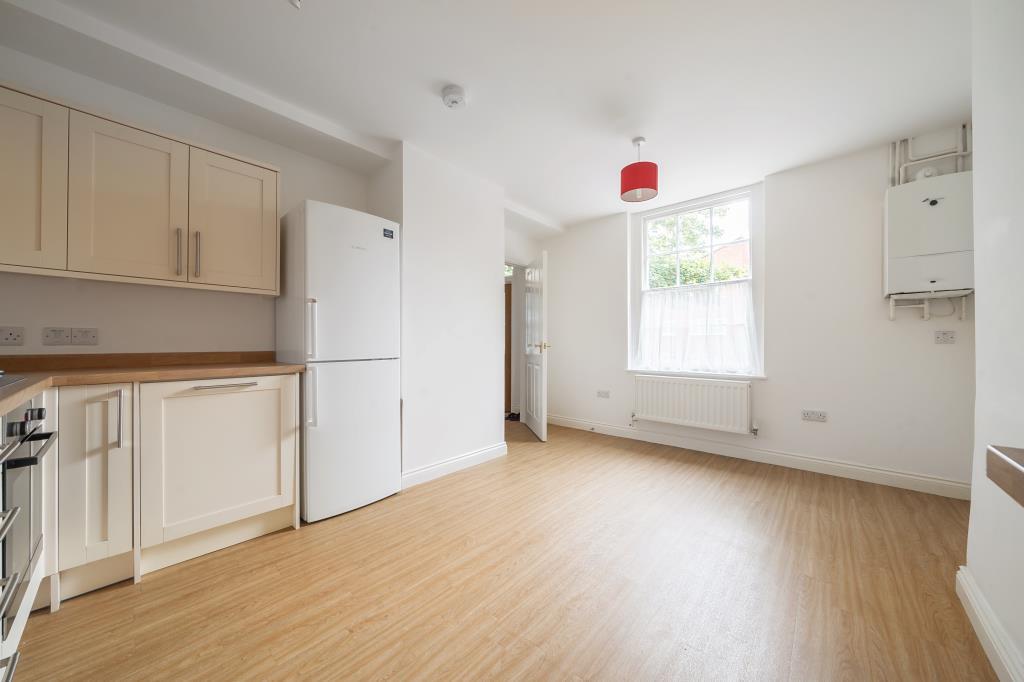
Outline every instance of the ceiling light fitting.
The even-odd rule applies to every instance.
[[[656,163],[640,160],[640,146],[646,142],[645,137],[637,137],[631,140],[637,151],[637,161],[622,168],[620,179],[620,196],[623,201],[630,202],[641,202],[649,200],[657,196],[658,192],[658,167]]]
[[[289,2],[294,8],[298,10],[302,8],[302,0],[289,0]]]

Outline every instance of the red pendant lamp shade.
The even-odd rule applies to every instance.
[[[641,202],[649,200],[657,196],[658,192],[658,165],[652,162],[638,160],[638,161],[624,167],[621,171],[620,196],[623,201],[632,202]],[[633,143],[636,147],[638,159],[640,145],[646,141],[643,137],[633,139]]]

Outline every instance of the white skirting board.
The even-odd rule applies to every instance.
[[[403,472],[402,479],[402,488],[405,489],[482,463],[507,454],[507,445],[504,441],[491,446],[457,456],[426,466]]]
[[[549,415],[549,423],[561,426],[714,454],[886,485],[959,499],[970,499],[970,484],[941,478],[805,455],[756,448],[696,437],[669,434],[638,428],[625,427],[560,416]]]
[[[961,566],[956,577],[956,591],[980,641],[999,679],[1005,682],[1024,682],[1024,653],[1017,649],[1015,645],[992,610],[987,600],[975,581],[973,575],[967,566]]]

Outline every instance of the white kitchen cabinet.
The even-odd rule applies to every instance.
[[[0,263],[8,265],[64,270],[67,266],[68,108],[17,92],[0,88],[0,204],[3,208],[3,217],[0,221]]]
[[[60,434],[58,478],[58,564],[61,571],[130,551],[133,543],[132,414],[132,384],[111,384],[106,385],[63,387],[59,389],[59,430]]]
[[[68,268],[74,271],[155,279],[185,281],[187,263],[184,249],[189,213],[189,146],[173,140],[73,110],[70,123],[68,218]]]
[[[278,250],[279,232],[277,206],[277,172],[194,147],[190,151],[189,190],[189,282],[276,291],[278,276]]]
[[[295,468],[298,449],[298,375],[247,378],[147,383],[140,386],[141,544],[146,548],[295,504]]]
[[[0,86],[0,203],[5,213],[0,225],[0,270],[76,278],[275,295],[279,293],[278,171],[266,164],[215,152],[165,134],[155,133]]]

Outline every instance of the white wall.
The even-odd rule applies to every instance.
[[[403,179],[402,236],[403,240],[402,331],[404,419],[403,448],[403,469],[406,485],[446,472],[446,466],[457,468],[461,464],[504,453],[503,410],[504,295],[503,290],[503,189],[404,143],[402,149]]]
[[[266,296],[182,290],[142,285],[77,281],[0,272],[0,324],[26,327],[26,346],[3,348],[3,354],[53,352],[155,352],[168,351],[271,350],[274,343],[274,298]],[[165,133],[275,165],[281,169],[281,214],[308,197],[363,210],[367,204],[367,179],[362,175],[40,60],[0,46],[0,82],[28,89],[157,132]],[[91,326],[100,328],[100,345],[92,347],[41,347],[39,329],[43,326]]]
[[[754,382],[754,412],[761,433],[757,438],[645,423],[631,429],[632,377],[627,371],[627,222],[624,213],[573,227],[563,236],[548,241],[550,277],[550,343],[549,413],[577,426],[618,433],[628,430],[643,437],[685,444],[703,450],[832,471],[837,468],[814,457],[858,465],[851,474],[878,479],[871,467],[942,479],[936,485],[964,494],[970,474],[973,393],[973,321],[950,317],[924,321],[905,311],[892,323],[881,290],[883,197],[888,181],[888,149],[881,147],[768,176],[764,184],[766,245],[765,368],[768,380]],[[827,410],[828,424],[801,422],[801,408]],[[939,329],[957,330],[956,345],[934,345],[932,333]],[[611,399],[596,398],[599,389],[611,390]]]
[[[1024,448],[1024,353],[1021,346],[1024,329],[1021,295],[1024,290],[1024,269],[1020,266],[1024,247],[1024,205],[1021,201],[1021,160],[1024,156],[1024,139],[1020,134],[1020,124],[1024,119],[1024,82],[1021,78],[1024,50],[1019,31],[1024,27],[1024,5],[1018,0],[975,0],[973,18],[973,109],[976,151],[974,161],[975,271],[977,294],[977,395],[976,399],[973,484],[966,573],[960,576],[976,584],[992,618],[988,625],[1001,637],[1004,667],[1015,666],[1016,680],[1024,677],[1024,509],[988,479],[985,472],[985,448],[990,443]]]
[[[506,226],[504,231],[505,247],[505,262],[509,264],[522,265],[528,265],[535,260],[540,251],[540,241],[529,234]]]

